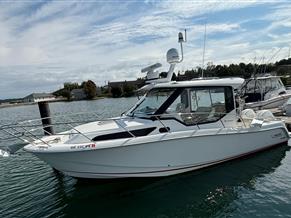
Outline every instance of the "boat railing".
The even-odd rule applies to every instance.
[[[199,129],[200,129],[200,125],[207,123],[210,123],[207,121],[216,122],[220,122],[223,128],[226,128],[227,126],[223,119],[221,118],[228,114],[229,113],[221,112],[215,112],[215,116],[217,116],[217,119],[215,120],[211,120],[211,116],[208,121],[208,119],[202,116],[203,117],[199,117],[199,116],[204,115],[209,115],[209,112],[192,112],[188,113],[181,113],[163,114],[159,114],[151,115],[149,116],[161,122],[162,126],[168,130],[168,129],[164,123],[163,122],[164,119],[162,118],[170,117],[174,117],[177,115],[181,117],[181,115],[188,116],[196,120],[196,122],[191,124],[191,126],[195,126]],[[240,113],[236,113],[235,117],[236,121],[242,124],[243,125],[237,125],[243,128],[248,128],[250,127],[250,123],[249,123],[242,117]],[[262,123],[261,124],[271,121],[267,119],[257,119],[256,117],[251,120],[255,119],[260,121]],[[282,120],[279,118],[274,118],[274,120]]]
[[[0,145],[5,144],[10,141],[15,141],[15,139],[18,139],[25,143],[32,143],[38,141],[48,146],[50,146],[48,142],[42,140],[43,136],[47,135],[62,136],[67,135],[71,136],[76,134],[81,135],[89,141],[93,141],[87,135],[75,128],[76,126],[87,123],[96,121],[101,122],[109,122],[107,121],[115,122],[117,126],[126,130],[132,135],[132,133],[125,127],[117,121],[117,118],[110,118],[104,119],[101,115],[94,112],[81,112],[83,113],[78,113],[62,115],[56,115],[51,117],[47,117],[27,120],[6,124],[0,125]],[[42,121],[48,119],[52,120],[51,124],[42,125]],[[58,133],[52,133],[46,130],[48,127],[52,127]],[[128,117],[124,117],[121,119],[133,119]],[[92,119],[88,119],[89,116]]]
[[[159,121],[162,125],[164,127],[167,129],[165,124],[162,121],[165,119],[163,118],[174,117],[179,117],[182,122],[184,122],[183,118],[184,116],[186,120],[186,116],[189,120],[195,120],[195,122],[193,122],[192,121],[191,126],[195,126],[199,129],[200,129],[200,125],[203,124],[207,123],[209,121],[220,122],[225,129],[225,125],[222,119],[221,118],[227,114],[229,113],[221,112],[215,112],[215,113],[211,115],[213,116],[208,118],[209,115],[210,117],[210,112],[190,112],[184,113],[186,112],[181,113],[180,112],[176,113],[156,114],[148,116],[151,117]],[[210,119],[214,117],[215,114],[216,118],[217,119],[213,120]]]
[[[89,142],[94,142],[87,134],[75,127],[77,126],[91,122],[99,122],[96,124],[100,124],[104,122],[114,122],[118,128],[120,128],[127,132],[132,138],[136,137],[133,132],[129,129],[124,122],[135,118],[137,117],[125,116],[114,118],[102,118],[101,115],[94,112],[81,112],[83,113],[78,113],[62,115],[58,115],[51,117],[46,117],[42,118],[23,121],[18,122],[10,124],[5,124],[0,126],[0,147],[4,144],[5,147],[8,141],[15,141],[15,139],[21,140],[24,143],[38,144],[42,144],[48,146],[53,142],[56,142],[56,137],[53,137],[50,142],[49,136],[47,140],[43,139],[43,136],[47,135],[48,136],[52,135],[57,137],[66,136],[71,137],[75,135],[80,135]],[[190,119],[196,120],[190,126],[196,126],[199,130],[202,123],[202,118],[198,115],[204,115],[205,120],[205,115],[209,115],[209,112],[193,112],[191,113],[171,113],[161,114],[147,115],[147,118],[151,118],[157,120],[168,133],[172,133],[170,129],[166,124],[164,118],[170,117],[185,116],[189,116],[189,120]],[[223,128],[227,127],[221,118],[228,113],[214,113],[218,117],[216,122],[220,122]],[[43,125],[41,121],[45,119],[50,119],[52,120],[51,124]],[[242,127],[248,127],[247,123],[237,114],[243,125]],[[47,127],[53,127],[56,133],[52,133],[46,130]]]

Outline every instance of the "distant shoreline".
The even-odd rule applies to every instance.
[[[19,103],[4,103],[0,104],[0,109],[3,108],[16,107],[21,106],[25,106],[34,105],[38,103],[39,102],[21,102]],[[67,101],[65,100],[56,100],[52,101],[47,101],[50,103],[58,102]]]
[[[15,107],[24,106],[35,105],[39,102],[20,102],[18,103],[4,103],[0,104],[0,109],[4,108]],[[92,101],[90,100],[85,99],[79,100],[75,100],[69,101],[65,99],[56,99],[54,100],[48,101],[48,103],[63,102],[69,102],[86,101]],[[97,97],[93,99],[91,100],[94,100],[104,99],[106,97]]]

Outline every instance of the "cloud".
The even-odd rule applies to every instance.
[[[221,11],[232,10],[245,7],[252,6],[263,3],[261,2],[263,1],[253,0],[242,1],[240,0],[206,0],[190,1],[184,0],[186,1],[180,1],[169,0],[165,1],[159,1],[158,6],[158,11],[155,13],[163,14],[165,13],[170,14],[173,16],[178,16],[182,18],[191,18],[194,16],[202,16],[202,18],[207,19],[207,15],[213,13],[215,13]]]
[[[58,88],[66,81],[77,82],[84,80],[91,79],[100,85],[104,85],[104,81],[124,79],[131,79],[142,76],[140,69],[150,64],[159,62],[163,64],[163,71],[167,70],[168,66],[165,60],[166,51],[173,46],[178,48],[177,39],[177,32],[188,28],[188,41],[185,45],[185,55],[184,62],[177,67],[177,71],[189,69],[202,64],[204,25],[207,21],[206,62],[223,63],[238,62],[266,54],[273,49],[290,44],[290,30],[280,34],[275,31],[290,26],[290,15],[291,10],[287,3],[281,2],[276,4],[273,2],[249,1],[184,1],[147,1],[143,2],[131,1],[125,1],[118,5],[113,1],[104,2],[100,1],[50,1],[0,2],[0,81],[0,98],[13,97],[21,97],[36,91],[52,91]],[[224,12],[232,12],[249,13],[250,8],[257,8],[263,11],[267,8],[269,13],[256,14],[256,19],[239,19],[235,16],[223,16]],[[264,27],[256,28],[254,21],[258,19],[265,23]],[[245,27],[244,22],[248,22],[250,27]],[[210,14],[212,19],[208,19]],[[285,47],[282,51],[286,51]]]

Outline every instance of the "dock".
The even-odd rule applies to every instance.
[[[285,122],[287,128],[290,133],[291,131],[291,117],[283,116],[276,116],[275,114],[275,117]]]
[[[286,117],[286,113],[285,115],[282,110],[278,108],[273,108],[275,109],[267,109],[271,111],[276,118],[281,120],[284,121],[289,132],[291,132],[291,117],[287,116]]]

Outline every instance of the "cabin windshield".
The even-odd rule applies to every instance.
[[[156,113],[156,112],[161,106],[173,93],[175,89],[154,89],[150,91],[149,91],[143,101],[139,104],[137,106],[134,110],[132,110],[130,114],[133,116],[134,115],[139,116],[148,115],[152,115]]]

